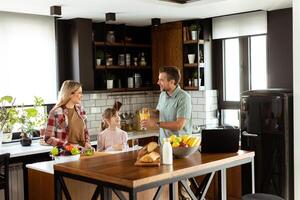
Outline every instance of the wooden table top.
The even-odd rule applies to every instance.
[[[254,157],[254,152],[240,150],[235,153],[203,153],[197,152],[186,158],[178,159],[173,159],[173,165],[162,165],[158,167],[146,167],[134,166],[137,156],[137,151],[128,152],[101,156],[97,155],[97,156],[73,162],[65,163],[55,165],[53,170],[77,175],[123,186],[130,188],[134,188],[155,182],[160,181],[193,173],[202,171],[204,175],[208,171],[221,166],[229,166],[229,165],[242,160],[248,160]]]

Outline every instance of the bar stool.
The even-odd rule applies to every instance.
[[[273,195],[271,194],[259,193],[255,193],[253,194],[248,194],[243,196],[242,199],[243,200],[284,200],[284,199],[278,196]]]
[[[5,200],[9,200],[9,170],[8,168],[10,155],[9,153],[5,153],[0,155],[0,190],[4,189],[4,192]]]

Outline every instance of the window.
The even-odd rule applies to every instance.
[[[1,70],[0,81],[0,96],[9,95],[16,97],[16,104],[33,104],[33,96],[41,96],[45,101],[45,103],[52,103],[56,102],[57,96],[57,75],[55,51],[55,30],[53,17],[33,15],[12,13],[4,12],[0,12],[0,66]]]
[[[266,89],[267,87],[267,77],[266,56],[266,37],[267,36],[264,35],[260,36],[254,36],[250,37],[250,64],[251,70],[250,68],[251,76],[251,84],[250,88],[253,90],[258,89]]]
[[[239,101],[240,97],[240,71],[239,50],[239,39],[235,38],[236,39],[229,39],[224,41],[224,73],[223,77],[224,83],[224,96],[225,101]]]
[[[267,54],[266,35],[259,35],[257,36],[242,37],[220,40],[216,41],[221,43],[222,53],[221,58],[222,56],[222,65],[221,75],[222,79],[218,87],[220,91],[219,109],[221,110],[221,122],[225,125],[231,125],[236,126],[240,123],[238,118],[240,103],[240,93],[248,90],[263,89],[267,89]]]

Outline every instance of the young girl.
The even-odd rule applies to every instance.
[[[104,112],[102,116],[106,128],[102,132],[98,134],[97,147],[97,151],[113,150],[117,150],[115,151],[126,149],[127,145],[128,136],[126,132],[120,129],[120,118],[116,109],[114,108],[107,108]]]

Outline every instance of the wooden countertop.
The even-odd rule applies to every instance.
[[[76,175],[123,186],[130,188],[134,188],[158,181],[167,180],[176,177],[191,175],[194,173],[199,173],[196,175],[204,174],[212,170],[218,170],[227,167],[235,166],[239,164],[249,162],[254,156],[254,152],[249,152],[240,150],[236,153],[220,153],[208,154],[197,152],[187,158],[179,159],[174,159],[173,165],[162,165],[158,167],[140,167],[134,166],[137,155],[137,151],[128,152],[100,157],[90,158],[74,162],[60,164],[54,165],[54,170]]]

